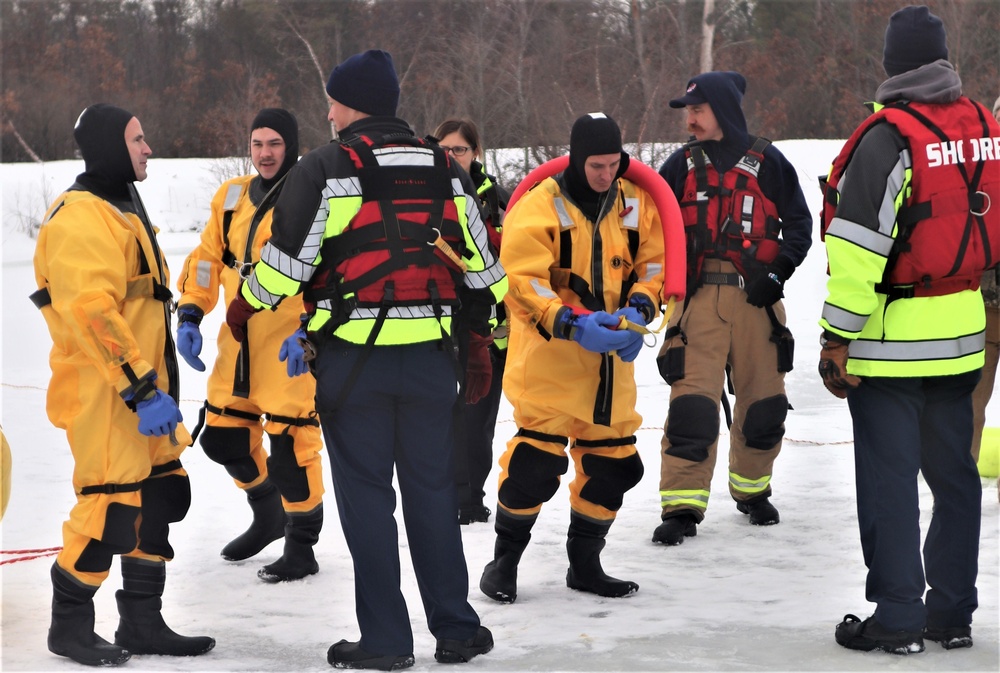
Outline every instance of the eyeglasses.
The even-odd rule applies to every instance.
[[[468,146],[442,146],[441,147],[444,151],[449,152],[455,156],[458,157],[464,156],[467,152],[471,150],[472,148]]]

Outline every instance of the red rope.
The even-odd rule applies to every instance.
[[[9,564],[57,555],[61,551],[61,547],[59,548],[53,548],[50,550],[20,550],[23,551],[36,551],[39,553],[31,553],[0,561],[0,566]],[[20,553],[13,551],[2,551],[3,554]]]
[[[62,550],[61,545],[56,547],[30,549],[2,550],[0,550],[0,554],[31,554],[49,552],[57,552]]]

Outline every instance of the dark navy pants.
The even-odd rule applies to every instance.
[[[978,370],[960,375],[917,378],[865,378],[860,386],[847,394],[854,425],[857,506],[863,555],[868,571],[866,594],[869,601],[876,603],[875,619],[889,630],[921,631],[926,626],[968,626],[978,604],[976,584],[981,516],[981,483],[970,450],[972,431],[972,392],[981,374]],[[921,559],[917,471],[921,472],[935,499]],[[928,590],[924,604],[925,576]]]
[[[491,347],[492,376],[490,389],[487,395],[475,404],[469,405],[462,400],[458,401],[455,408],[455,423],[456,439],[455,464],[456,468],[455,479],[458,490],[459,505],[465,507],[483,505],[485,496],[485,483],[493,467],[493,443],[499,407],[502,396],[502,384],[506,358],[506,351],[496,354]]]
[[[356,608],[363,650],[380,655],[412,654],[413,640],[407,607],[400,589],[400,565],[393,472],[395,467],[409,549],[430,632],[437,638],[466,639],[475,636],[481,621],[468,601],[469,582],[457,514],[452,453],[451,418],[457,385],[453,358],[436,342],[401,346],[374,347],[341,408],[331,409],[364,348],[329,338],[316,359],[317,405],[330,458],[335,495],[344,534],[354,564]]]

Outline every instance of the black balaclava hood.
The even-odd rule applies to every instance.
[[[575,121],[571,130],[569,164],[563,176],[565,188],[571,198],[591,220],[597,221],[602,198],[607,193],[598,193],[591,188],[586,177],[585,166],[587,160],[590,156],[620,153],[623,158],[616,177],[620,177],[627,169],[629,158],[622,148],[622,135],[619,127],[613,119],[603,113],[598,112],[581,116]]]
[[[670,101],[671,108],[679,108],[705,102],[709,104],[724,136],[721,141],[707,141],[703,144],[706,152],[720,170],[728,170],[744,155],[750,144],[745,116],[741,106],[743,96],[746,91],[746,79],[739,73],[732,71],[712,71],[697,75],[688,82],[685,96]],[[717,155],[714,146],[720,147],[721,155]]]
[[[258,128],[268,128],[278,133],[282,138],[285,144],[285,157],[279,170],[271,180],[260,178],[264,191],[268,190],[278,181],[297,163],[299,151],[298,140],[298,127],[296,117],[286,110],[279,108],[265,108],[258,113],[251,124],[251,133]]]
[[[77,176],[77,183],[94,194],[112,200],[131,200],[128,184],[137,181],[125,137],[125,129],[134,115],[126,110],[112,105],[100,103],[89,106],[82,112],[75,125],[74,136],[85,162],[85,172]]]

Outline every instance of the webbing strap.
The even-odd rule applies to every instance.
[[[100,494],[111,495],[119,493],[135,492],[141,490],[141,482],[133,482],[135,483],[118,484],[114,483],[86,486],[81,489],[81,495],[87,495]]]
[[[637,439],[635,435],[619,438],[613,438],[597,440],[589,440],[579,439],[575,440],[573,445],[577,447],[584,448],[615,447],[635,445]]]
[[[557,435],[544,433],[531,430],[524,428],[519,428],[515,436],[519,436],[544,442],[558,444],[565,447],[569,441],[568,437]]]

